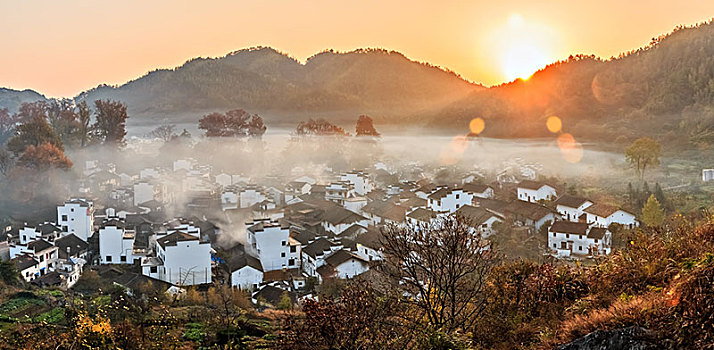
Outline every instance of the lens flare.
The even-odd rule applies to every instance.
[[[478,117],[470,121],[469,126],[471,133],[477,135],[481,133],[485,128],[485,122],[482,118]]]
[[[575,141],[574,137],[570,134],[568,133],[564,133],[559,135],[557,139],[558,147],[562,150],[563,148],[572,147],[572,146],[575,142]]]
[[[578,163],[582,159],[583,155],[583,148],[581,143],[577,142],[571,134],[566,133],[559,135],[557,142],[558,142],[558,146],[561,151],[561,154],[565,160],[571,163]]]
[[[461,158],[461,154],[453,152],[450,148],[446,147],[440,152],[439,159],[441,165],[453,165],[457,163]]]
[[[548,130],[552,133],[557,133],[561,131],[562,129],[562,122],[560,118],[556,116],[551,116],[547,118],[546,122],[546,126]]]

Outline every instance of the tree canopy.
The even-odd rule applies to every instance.
[[[659,158],[661,154],[661,146],[657,141],[647,137],[643,137],[634,141],[626,148],[625,153],[626,159],[635,169],[640,179],[644,179],[644,174],[647,167],[659,165]]]
[[[244,110],[240,109],[235,109],[227,112],[225,114],[216,112],[205,115],[199,120],[199,129],[206,131],[205,136],[210,137],[253,137],[260,138],[266,132],[267,128],[264,124],[262,118],[256,114],[252,115]]]
[[[120,146],[124,144],[124,138],[126,134],[126,119],[128,118],[126,105],[118,101],[106,100],[95,100],[95,106],[96,120],[93,128],[95,133],[104,144],[110,144]]]
[[[361,115],[358,119],[356,125],[356,136],[367,136],[380,137],[380,133],[374,127],[372,118],[366,115]]]
[[[642,209],[642,221],[645,225],[650,226],[660,226],[664,220],[665,216],[664,211],[661,206],[660,203],[653,193],[648,199]]]
[[[342,128],[333,124],[322,118],[316,119],[311,119],[299,123],[296,129],[296,134],[299,136],[348,136],[349,134]]]

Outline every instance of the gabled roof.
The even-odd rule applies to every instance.
[[[582,222],[559,221],[555,221],[551,226],[549,230],[552,232],[561,233],[575,234],[579,235],[583,235],[587,233],[589,225],[586,223]]]
[[[589,200],[583,197],[573,196],[574,195],[565,194],[558,198],[555,202],[556,205],[560,205],[572,208],[578,208],[587,202],[589,202]]]
[[[367,261],[355,254],[344,249],[341,249],[336,252],[325,259],[326,263],[334,267],[336,267],[350,260],[351,259],[355,259],[364,263],[367,263]]]
[[[492,217],[501,218],[497,215],[481,207],[474,207],[469,205],[465,205],[454,212],[455,215],[459,216],[459,215],[471,221],[470,224],[475,225],[480,225]]]
[[[407,214],[407,217],[420,221],[426,222],[431,221],[429,220],[437,217],[437,213],[428,209],[422,208],[418,208],[411,212],[412,213]]]
[[[547,187],[555,188],[554,187],[545,183],[540,182],[531,180],[523,180],[518,184],[518,188],[522,188],[532,190],[538,190],[544,186],[549,186]]]
[[[244,267],[248,266],[262,272],[263,268],[261,262],[256,258],[247,254],[245,254],[241,257],[233,260],[231,265],[231,272],[234,272]]]
[[[45,250],[53,248],[54,246],[50,243],[43,239],[39,239],[39,240],[32,241],[27,244],[27,248],[37,253],[41,252]]]
[[[20,255],[10,260],[10,261],[14,263],[18,270],[18,271],[22,271],[31,267],[35,266],[39,264],[39,262],[33,258],[27,255]]]
[[[189,241],[199,241],[199,238],[195,236],[179,231],[178,231],[158,239],[156,242],[165,248],[168,246],[177,246],[178,242]]]
[[[482,193],[491,188],[490,186],[481,184],[471,183],[467,183],[462,185],[464,191],[472,193]]]
[[[73,234],[68,235],[55,240],[54,245],[59,248],[59,256],[62,258],[67,259],[67,248],[71,249],[70,250],[70,255],[73,256],[80,254],[80,253],[88,250],[89,244]]]
[[[530,219],[536,221],[541,219],[549,214],[553,214],[557,213],[553,210],[540,204],[517,200],[515,200],[507,205],[504,210],[512,214]]]
[[[261,298],[270,304],[274,306],[278,304],[282,300],[282,296],[287,292],[290,297],[292,302],[295,303],[297,299],[294,293],[290,293],[283,289],[276,287],[272,285],[266,285],[258,291],[252,295],[252,298],[255,299]]]
[[[367,247],[374,249],[378,249],[382,247],[382,234],[380,230],[373,227],[369,227],[367,231],[357,236],[355,242]]]
[[[608,230],[606,228],[592,227],[588,233],[588,238],[599,239],[600,241],[604,237]]]
[[[605,204],[600,203],[596,203],[584,209],[584,212],[599,216],[605,218],[606,218],[618,211],[620,209],[616,207]]]
[[[326,211],[323,216],[323,220],[333,225],[345,224],[349,224],[364,220],[367,220],[364,217],[349,210],[345,209],[341,207],[335,207]]]
[[[322,237],[312,242],[302,249],[302,252],[308,255],[313,258],[315,258],[319,255],[323,254],[330,251],[332,247],[339,246],[339,244],[329,240],[323,237]]]
[[[351,225],[351,226],[339,233],[340,236],[347,237],[355,236],[358,233],[364,230],[366,230],[366,228],[362,226],[357,224],[356,224]]]
[[[509,203],[498,199],[482,198],[475,197],[473,202],[478,207],[482,207],[491,211],[503,214],[504,210],[508,205]]]
[[[277,270],[273,270],[265,272],[263,276],[263,282],[285,281],[289,281],[292,279],[299,279],[303,278],[302,274],[299,268],[292,268],[294,269]]]
[[[448,195],[456,189],[453,189],[446,187],[438,190],[428,195],[427,198],[433,200],[438,200]]]

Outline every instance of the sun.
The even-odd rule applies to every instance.
[[[497,46],[493,48],[500,53],[500,65],[503,76],[509,81],[517,79],[522,79],[526,80],[537,71],[553,61],[549,51],[550,43],[550,31],[547,27],[532,20],[527,20],[521,15],[516,13],[509,16],[504,26],[495,33],[497,38]]]

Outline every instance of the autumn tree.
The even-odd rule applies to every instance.
[[[44,117],[35,116],[31,119],[17,126],[15,134],[8,142],[8,149],[16,155],[23,153],[28,146],[38,146],[44,143],[48,143],[56,147],[60,150],[64,149],[60,137],[56,134],[54,130],[47,122]]]
[[[47,103],[44,101],[35,101],[37,102],[22,103],[18,111],[15,115],[15,120],[19,123],[25,123],[37,118],[46,119],[47,117]]]
[[[77,114],[75,110],[75,105],[73,101],[69,99],[61,99],[57,100],[50,100],[46,105],[46,112],[48,121],[50,125],[55,131],[62,141],[64,145],[70,145],[74,140],[77,135],[77,131],[79,127],[79,123]]]
[[[149,137],[159,139],[165,142],[169,142],[174,138],[178,136],[175,132],[176,124],[165,124],[157,127],[148,134]]]
[[[79,140],[80,147],[84,148],[88,144],[91,132],[91,116],[92,112],[86,101],[81,101],[77,106],[77,136]]]
[[[450,333],[459,329],[469,329],[479,318],[485,306],[484,290],[486,278],[495,262],[495,255],[488,242],[482,239],[480,235],[474,233],[473,226],[468,219],[460,216],[448,216],[433,224],[413,224],[405,226],[389,225],[382,230],[381,242],[385,258],[379,269],[390,279],[398,281],[397,285],[404,295],[409,295],[408,301],[422,315],[414,321],[425,319],[429,326]]]
[[[642,179],[644,178],[644,174],[647,167],[659,165],[659,158],[661,154],[661,145],[656,141],[648,137],[644,137],[636,140],[627,147],[625,151],[626,160],[634,167],[638,176]]]
[[[356,136],[367,136],[380,137],[380,133],[374,127],[372,118],[366,115],[361,115],[358,119],[356,125]]]
[[[120,146],[124,144],[124,138],[126,134],[126,119],[128,118],[126,105],[118,101],[106,100],[97,100],[95,103],[96,120],[93,126],[94,131],[101,141],[105,144]]]
[[[66,157],[61,149],[50,143],[44,143],[37,146],[29,145],[17,162],[18,166],[44,171],[54,168],[59,169],[68,169],[72,167],[72,162]]]
[[[661,206],[654,194],[651,194],[646,203],[642,209],[642,220],[645,225],[650,226],[660,226],[664,220],[665,216],[664,211]]]
[[[264,124],[262,118],[256,114],[251,114],[241,109],[227,111],[225,114],[216,112],[205,115],[199,120],[199,129],[206,131],[205,136],[210,137],[251,137],[260,138],[266,132],[267,128]]]
[[[299,136],[345,136],[349,135],[344,129],[329,122],[324,119],[310,119],[306,121],[299,123],[296,129],[296,134]]]

